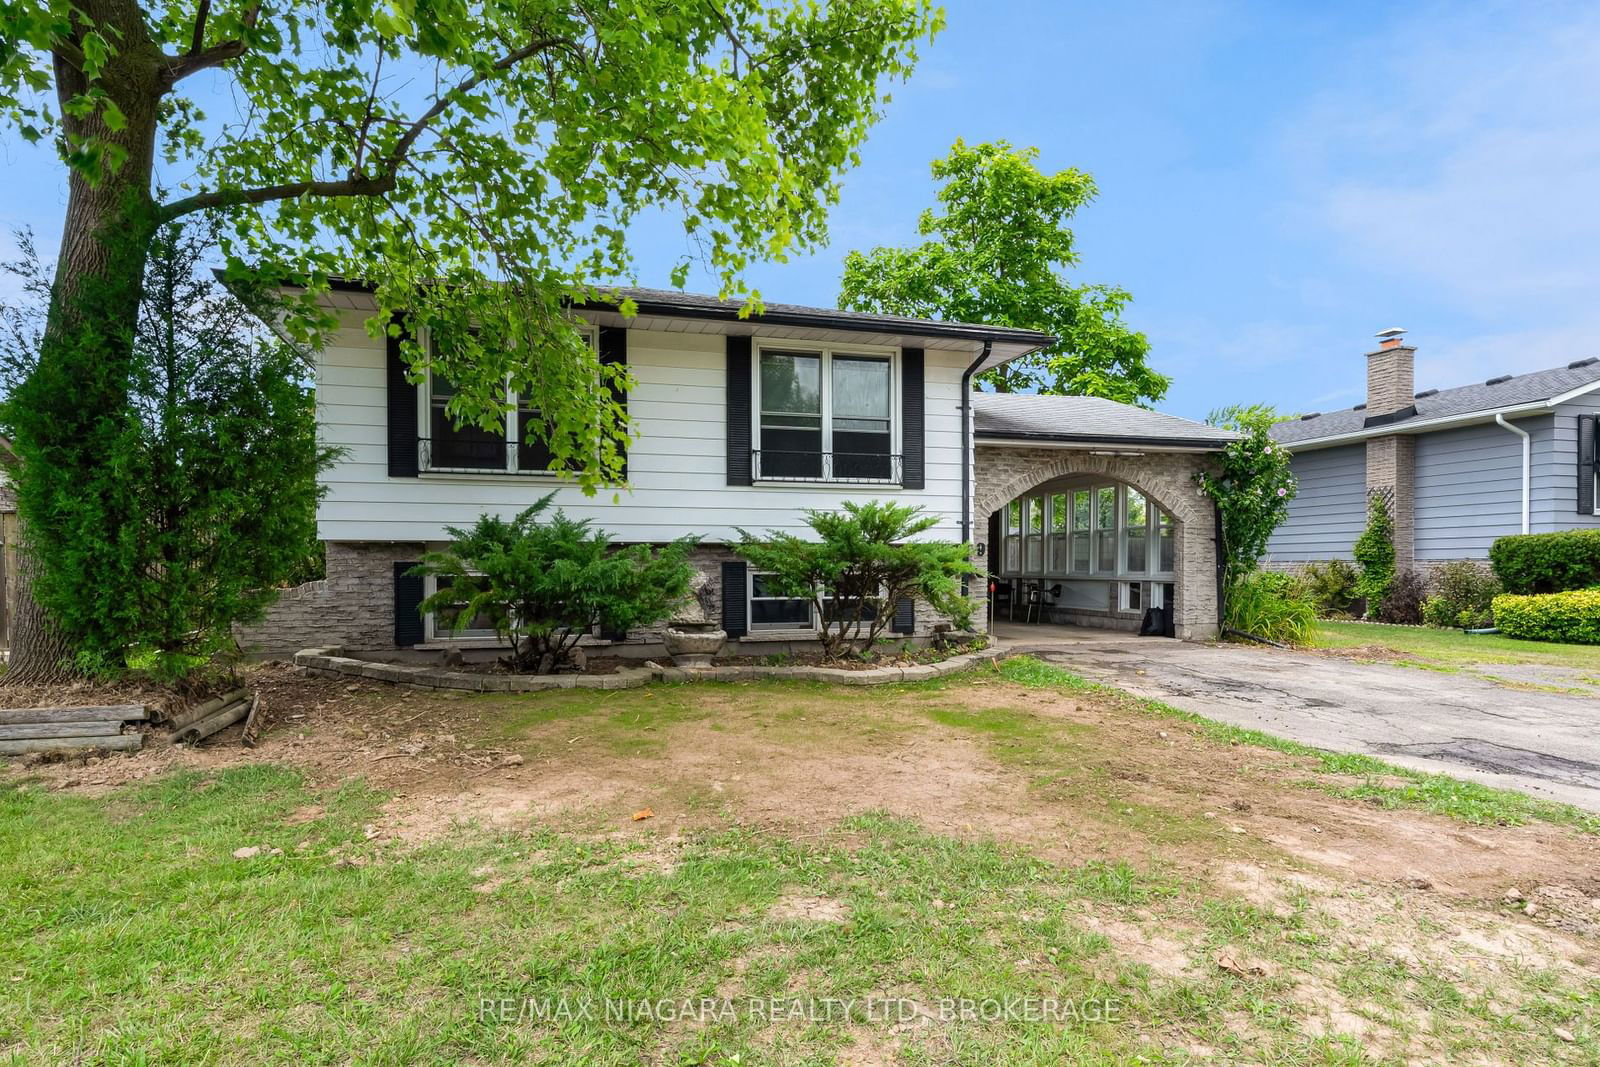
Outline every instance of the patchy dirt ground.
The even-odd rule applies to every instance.
[[[1338,952],[1427,961],[1492,1000],[1502,975],[1546,970],[1595,989],[1600,981],[1600,837],[1553,825],[1483,826],[1333,796],[1304,784],[1314,774],[1310,759],[1207,739],[1187,723],[1119,706],[1103,698],[1023,688],[1000,679],[865,691],[794,685],[705,685],[513,696],[455,694],[306,678],[270,665],[249,673],[266,704],[261,747],[245,750],[234,727],[196,749],[177,749],[154,736],[141,754],[11,766],[60,789],[94,792],[179,769],[207,770],[260,761],[295,766],[321,784],[361,777],[391,795],[371,833],[402,849],[466,822],[510,831],[542,824],[575,833],[635,837],[648,845],[633,861],[670,870],[675,841],[702,828],[738,825],[795,839],[827,835],[847,816],[876,811],[911,818],[938,834],[1017,843],[1052,861],[1123,860],[1168,871],[1268,912],[1305,908],[1332,934]],[[1179,975],[1212,968],[1265,975],[1284,964],[1210,953],[1183,916],[1155,910],[1139,921],[1086,914],[1082,922],[1158,974]],[[1326,1031],[1382,1046],[1394,1032],[1306,967],[1294,996],[1323,1010]],[[842,915],[834,901],[796,898],[784,904],[797,916],[830,922]],[[1425,1043],[1392,1050],[1404,1058],[1428,1058]]]
[[[62,788],[98,791],[181,768],[207,769],[272,761],[301,768],[320,784],[360,777],[393,795],[386,834],[418,840],[463,821],[508,828],[538,820],[610,832],[678,832],[731,821],[791,833],[816,832],[851,814],[874,810],[917,819],[936,832],[1019,841],[1062,861],[1106,857],[1175,863],[1200,872],[1242,859],[1324,870],[1376,884],[1427,882],[1432,893],[1497,901],[1506,890],[1566,885],[1586,901],[1600,897],[1600,838],[1549,825],[1485,826],[1338,798],[1291,784],[1310,774],[1308,760],[1248,746],[1215,744],[1180,722],[1107,706],[1104,701],[1023,689],[996,679],[949,689],[846,691],[817,686],[712,685],[526,697],[480,696],[301,677],[284,666],[254,668],[247,679],[263,696],[265,725],[259,748],[243,749],[235,726],[196,748],[174,747],[154,730],[142,753],[34,764],[25,769]],[[1032,716],[1035,722],[985,719],[991,713]]]

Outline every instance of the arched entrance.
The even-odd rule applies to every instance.
[[[975,516],[989,525],[983,564],[1022,600],[1029,588],[1042,588],[1046,596],[1037,616],[1042,620],[1136,631],[1150,607],[1169,610],[1175,636],[1199,640],[1216,634],[1216,565],[1214,513],[1210,501],[1198,492],[1193,476],[1206,461],[1205,455],[1185,452],[1132,452],[1101,454],[1085,449],[979,446],[976,464]],[[1009,613],[1010,605],[1000,604],[1001,619]]]

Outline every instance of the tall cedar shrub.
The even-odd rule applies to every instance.
[[[821,624],[819,635],[826,657],[836,660],[856,646],[858,653],[867,654],[893,619],[894,609],[902,598],[919,599],[963,629],[971,625],[971,602],[961,594],[961,578],[977,572],[969,561],[968,546],[951,542],[913,540],[937,524],[936,517],[923,514],[919,507],[870,500],[864,503],[845,502],[839,511],[806,510],[807,523],[815,535],[815,541],[776,531],[759,538],[740,528],[736,551],[759,571],[769,573],[768,585],[777,595],[808,600]]]
[[[1395,577],[1396,557],[1393,541],[1393,525],[1387,498],[1379,492],[1369,495],[1367,527],[1354,544],[1352,554],[1361,570],[1354,591],[1367,602],[1368,617],[1376,617]]]
[[[1490,547],[1490,561],[1495,574],[1507,592],[1522,594],[1560,592],[1600,585],[1600,530],[1569,530],[1544,534],[1510,535],[1497,539]]]
[[[33,594],[77,645],[80,670],[116,674],[133,658],[165,676],[180,675],[232,643],[233,624],[258,620],[277,592],[319,552],[314,519],[319,473],[335,456],[316,442],[314,397],[306,382],[310,367],[259,326],[266,305],[220,288],[203,263],[215,239],[214,222],[161,228],[153,239],[127,365],[103,359],[91,344],[73,350],[70,373],[60,357],[42,366],[37,359],[45,305],[6,309],[4,424],[17,433],[17,492],[37,567]],[[116,404],[116,417],[88,420],[75,437],[41,431],[38,422],[60,416],[68,380],[95,380],[103,402]],[[47,299],[51,285],[28,240],[23,263],[11,265],[31,297]]]
[[[510,662],[514,670],[547,673],[568,664],[581,637],[598,627],[603,632],[623,632],[664,620],[688,598],[694,570],[686,559],[695,539],[683,538],[657,549],[647,545],[613,546],[607,534],[558,511],[546,522],[539,519],[555,496],[550,493],[509,521],[486,513],[471,529],[448,528],[453,542],[446,550],[426,553],[413,573],[435,576],[438,590],[423,601],[418,610],[444,618],[458,631],[474,619],[485,619],[511,651]]]

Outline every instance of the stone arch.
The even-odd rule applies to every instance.
[[[1175,626],[1180,637],[1199,639],[1216,635],[1216,557],[1214,507],[1199,491],[1194,476],[1213,462],[1206,453],[1150,452],[1135,456],[1096,455],[1088,450],[979,445],[975,456],[974,515],[976,529],[982,530],[990,515],[1008,502],[1056,478],[1085,475],[1117,481],[1137,489],[1174,517],[1177,526],[1176,597]]]
[[[1200,495],[1192,476],[1199,468],[1198,464],[1183,462],[1184,454],[1140,457],[1102,456],[1075,450],[1028,449],[1004,450],[1010,454],[991,464],[985,464],[985,448],[978,453],[974,515],[980,522],[1012,500],[1055,478],[1078,475],[1103,476],[1135,487],[1175,517],[1179,524],[1212,523],[1210,502]],[[1158,465],[1160,461],[1180,460],[1165,471]],[[986,465],[994,477],[985,479]]]

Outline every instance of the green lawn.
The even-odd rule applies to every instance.
[[[1321,647],[1338,648],[1378,646],[1441,665],[1463,665],[1492,663],[1545,665],[1589,670],[1600,676],[1600,647],[1519,640],[1499,635],[1469,635],[1457,630],[1321,620],[1317,623],[1316,644]]]

